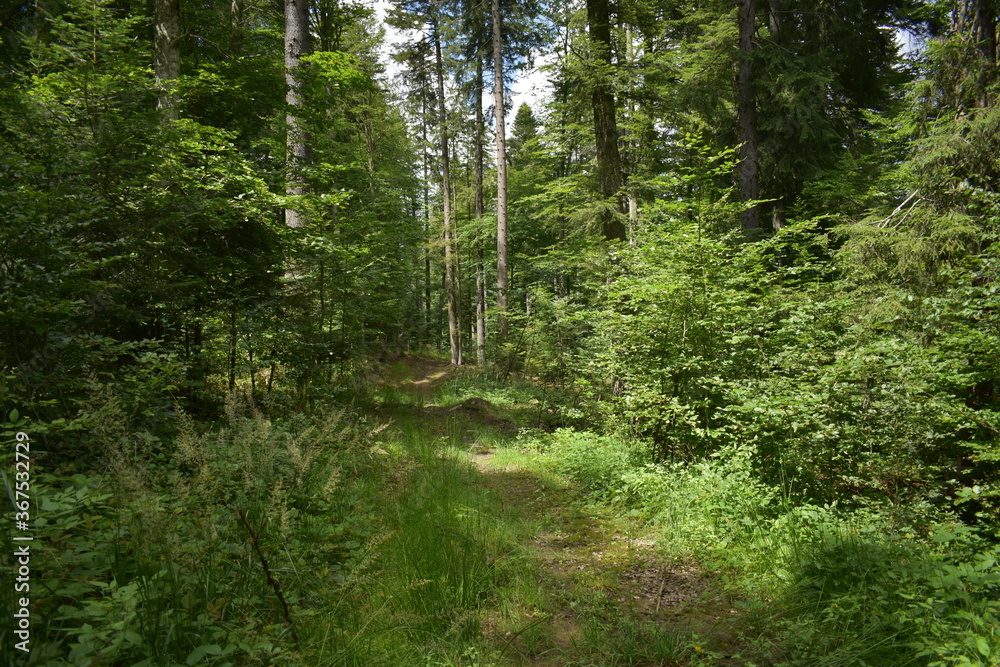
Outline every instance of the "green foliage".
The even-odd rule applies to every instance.
[[[997,660],[998,640],[996,633],[997,606],[995,598],[1000,579],[993,570],[997,550],[960,526],[952,523],[933,526],[929,535],[918,544],[898,536],[888,540],[876,525],[824,527],[798,562],[795,581],[787,593],[790,615],[781,622],[787,629],[793,662],[803,663],[820,656],[830,664],[842,664],[862,659],[871,664],[899,664],[906,661],[931,665],[989,665]]]
[[[497,424],[579,428],[534,437],[539,459],[598,499],[635,512],[662,527],[666,545],[717,567],[733,589],[766,595],[777,645],[767,658],[791,664],[982,665],[998,663],[996,545],[1000,527],[1000,254],[1000,127],[995,52],[996,2],[972,3],[759,1],[754,51],[740,53],[733,4],[677,2],[619,4],[609,63],[596,68],[582,6],[554,8],[559,31],[549,101],[517,112],[510,147],[511,335],[486,349],[503,364],[484,376],[466,375],[435,398],[450,416],[472,398]],[[388,89],[379,60],[380,32],[370,9],[326,2],[315,8],[317,51],[303,55],[303,105],[295,110],[312,158],[291,165],[277,8],[215,2],[185,8],[181,76],[170,84],[177,108],[158,111],[148,6],[62,0],[6,11],[0,33],[0,393],[13,408],[7,430],[29,425],[40,446],[38,537],[40,662],[149,664],[488,662],[475,643],[485,598],[526,571],[496,504],[473,491],[475,475],[434,448],[457,445],[472,426],[459,418],[444,424],[445,441],[428,443],[414,425],[387,455],[326,400],[370,402],[381,412],[424,400],[364,385],[370,357],[443,338],[435,185],[414,175],[434,171],[433,134],[448,130],[454,139],[455,237],[464,337],[473,318],[472,275],[493,262],[488,215],[475,218],[474,149],[484,132],[453,114],[436,125],[427,40],[405,50],[417,105],[404,106]],[[753,60],[763,201],[737,203],[733,66]],[[600,84],[616,93],[626,185],[616,196],[597,196],[591,92]],[[482,8],[410,3],[393,11],[396,24],[415,28],[428,18],[447,47],[464,40],[475,64],[488,42]],[[518,64],[545,36],[529,6],[503,7],[508,50]],[[674,636],[636,627],[614,654],[676,659]],[[889,25],[918,30],[921,21],[945,33],[902,64]],[[750,241],[735,232],[743,208],[774,209],[779,231]],[[386,481],[381,458],[406,467],[405,486],[382,498],[380,532],[368,509]],[[628,243],[606,246],[598,227],[615,215],[629,225]],[[282,224],[281,206],[294,206],[307,222],[294,230]],[[289,197],[288,179],[300,179],[308,193]],[[425,147],[412,141],[416,116]]]
[[[586,432],[579,432],[569,429],[559,429],[537,442],[544,456],[544,460],[550,463],[555,471],[570,478],[583,490],[598,500],[610,500],[619,492],[623,478],[632,470],[640,466],[648,460],[648,453],[640,446],[610,437]]]
[[[637,512],[660,529],[664,546],[679,556],[693,557],[724,573],[723,580],[735,591],[750,591],[755,599],[768,598],[770,603],[754,602],[748,622],[762,624],[771,647],[759,646],[762,651],[780,650],[781,664],[986,665],[996,660],[996,599],[1000,578],[995,569],[998,547],[947,515],[925,506],[909,514],[874,505],[855,510],[795,503],[783,490],[759,481],[753,449],[724,450],[711,458],[691,464],[644,464],[624,461],[625,453],[591,434],[562,431],[532,443],[544,453],[545,464],[568,476],[589,492],[619,507]]]
[[[338,597],[373,528],[367,516],[356,508],[367,481],[380,474],[368,456],[363,433],[336,414],[321,422],[272,423],[245,406],[229,403],[225,427],[204,433],[189,418],[180,415],[179,434],[164,456],[155,456],[155,441],[114,398],[95,413],[92,427],[100,434],[109,475],[37,468],[32,477],[37,507],[33,514],[32,568],[36,619],[32,659],[39,662],[81,664],[104,660],[143,664],[214,664],[251,663],[301,654],[294,636],[307,637],[317,615],[335,609],[344,623],[349,616]],[[268,580],[272,576],[289,606],[288,617]],[[8,531],[4,531],[5,552],[13,553]],[[267,558],[269,572],[264,572],[261,553]]]

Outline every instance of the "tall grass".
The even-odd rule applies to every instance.
[[[539,436],[521,446],[538,451],[537,461],[566,476],[597,499],[636,511],[660,531],[662,545],[675,553],[693,557],[718,572],[731,591],[753,602],[744,631],[758,660],[788,665],[933,665],[1000,665],[1000,548],[942,511],[924,506],[906,514],[895,507],[873,505],[849,511],[833,506],[816,506],[796,500],[782,490],[764,483],[756,476],[750,449],[731,449],[695,463],[668,465],[651,463],[638,446],[596,434],[567,431]],[[925,517],[919,524],[905,520],[906,515]]]
[[[436,656],[434,664],[488,664],[493,650],[483,636],[482,620],[489,613],[510,604],[507,621],[515,624],[523,607],[538,607],[536,578],[519,544],[523,527],[496,499],[484,493],[479,475],[456,446],[466,437],[467,425],[456,419],[443,436],[435,436],[413,421],[401,420],[394,440],[385,446],[410,460],[405,481],[387,494],[379,511],[384,521],[384,539],[378,546],[378,575],[363,584],[363,613],[367,623],[355,629],[356,664],[406,665],[431,663],[429,656]]]
[[[34,560],[36,632],[30,662],[37,664],[248,664],[293,658],[306,660],[314,643],[315,613],[339,598],[346,574],[354,570],[373,527],[356,505],[384,474],[369,453],[368,436],[337,412],[318,422],[302,418],[274,423],[237,398],[230,401],[221,427],[205,431],[180,414],[174,439],[157,438],[133,429],[131,415],[112,397],[107,397],[94,412],[94,442],[102,447],[106,474],[40,470],[35,478],[39,512],[35,521]],[[324,619],[326,626],[336,626],[342,618]]]

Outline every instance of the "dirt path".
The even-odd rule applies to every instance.
[[[488,611],[482,630],[516,664],[546,666],[569,665],[634,664],[638,665],[739,664],[728,659],[735,651],[735,632],[731,627],[738,614],[714,582],[694,563],[672,560],[656,549],[654,537],[635,517],[615,516],[610,508],[586,504],[577,491],[558,480],[498,457],[492,446],[472,437],[468,442],[470,462],[481,472],[484,487],[534,529],[524,537],[525,549],[537,566],[545,609],[525,611],[524,627],[532,627],[532,632],[522,634],[499,630],[504,623],[492,623]],[[481,425],[495,425],[499,418],[489,402],[473,398],[447,408],[430,403],[435,393],[454,373],[445,361],[406,356],[394,364],[391,382],[397,389],[418,394],[421,405],[413,407],[429,431],[440,431],[443,420],[457,415]],[[606,655],[632,655],[634,660],[604,662]],[[716,658],[706,663],[697,653],[711,650]]]
[[[540,564],[544,584],[551,592],[549,629],[550,647],[517,647],[527,664],[553,667],[571,662],[581,653],[595,652],[593,632],[595,625],[618,635],[638,629],[637,640],[657,639],[676,645],[687,637],[704,637],[703,646],[692,639],[694,653],[709,647],[722,656],[715,664],[733,664],[726,659],[734,650],[735,635],[727,628],[739,613],[694,563],[666,559],[655,547],[655,538],[632,517],[615,516],[607,509],[585,504],[574,490],[515,466],[496,467],[493,453],[475,454],[474,461],[489,488],[522,511],[527,518],[538,523],[541,528],[532,539],[531,552]],[[636,664],[685,664],[674,660],[658,661],[650,654],[649,661]],[[614,641],[613,635],[602,639]]]
[[[432,396],[436,388],[449,379],[454,372],[454,368],[447,361],[422,356],[404,355],[393,363],[389,375],[385,382],[392,385],[401,390],[409,391],[421,397],[425,401]]]

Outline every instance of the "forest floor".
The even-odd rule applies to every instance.
[[[480,610],[479,626],[487,649],[485,654],[500,658],[499,664],[548,665],[736,665],[739,648],[739,606],[724,591],[717,574],[705,571],[698,563],[670,555],[657,548],[655,535],[636,517],[587,500],[578,489],[539,466],[518,444],[519,424],[530,405],[498,405],[487,398],[447,390],[457,372],[444,361],[421,356],[406,356],[396,361],[382,382],[391,397],[379,417],[397,425],[402,421],[447,445],[438,455],[472,467],[473,485],[511,521],[537,589],[529,600],[487,594]]]

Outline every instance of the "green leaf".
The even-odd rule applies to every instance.
[[[205,646],[199,646],[194,649],[188,656],[186,660],[186,665],[193,665],[199,662],[207,655],[207,651]]]
[[[19,413],[17,409],[15,408],[10,412],[9,416],[9,420],[11,423],[15,423],[18,421],[19,417]]]
[[[981,655],[986,658],[989,659],[991,655],[991,649],[989,644],[987,640],[983,637],[979,636],[980,637],[976,637],[976,646]]]

